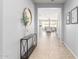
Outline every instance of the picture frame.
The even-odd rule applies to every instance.
[[[70,13],[69,11],[66,17],[66,24],[70,24]]]
[[[78,24],[78,7],[75,7],[75,8],[71,10],[71,24]]]

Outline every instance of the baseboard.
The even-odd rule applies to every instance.
[[[65,47],[70,51],[75,58],[75,59],[79,59],[78,58],[68,45],[65,43],[64,42]]]

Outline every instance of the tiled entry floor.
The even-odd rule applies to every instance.
[[[68,49],[64,46],[62,42],[58,39],[57,38],[55,33],[51,33],[50,35],[50,33],[48,34],[44,32],[43,32],[40,37],[38,41],[38,44],[36,48],[33,52],[29,58],[30,59],[75,59]]]

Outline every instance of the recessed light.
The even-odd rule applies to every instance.
[[[55,0],[50,0],[53,2]]]

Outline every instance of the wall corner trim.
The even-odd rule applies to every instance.
[[[68,49],[75,58],[75,59],[79,59],[78,58],[68,45],[64,42],[64,46]]]

